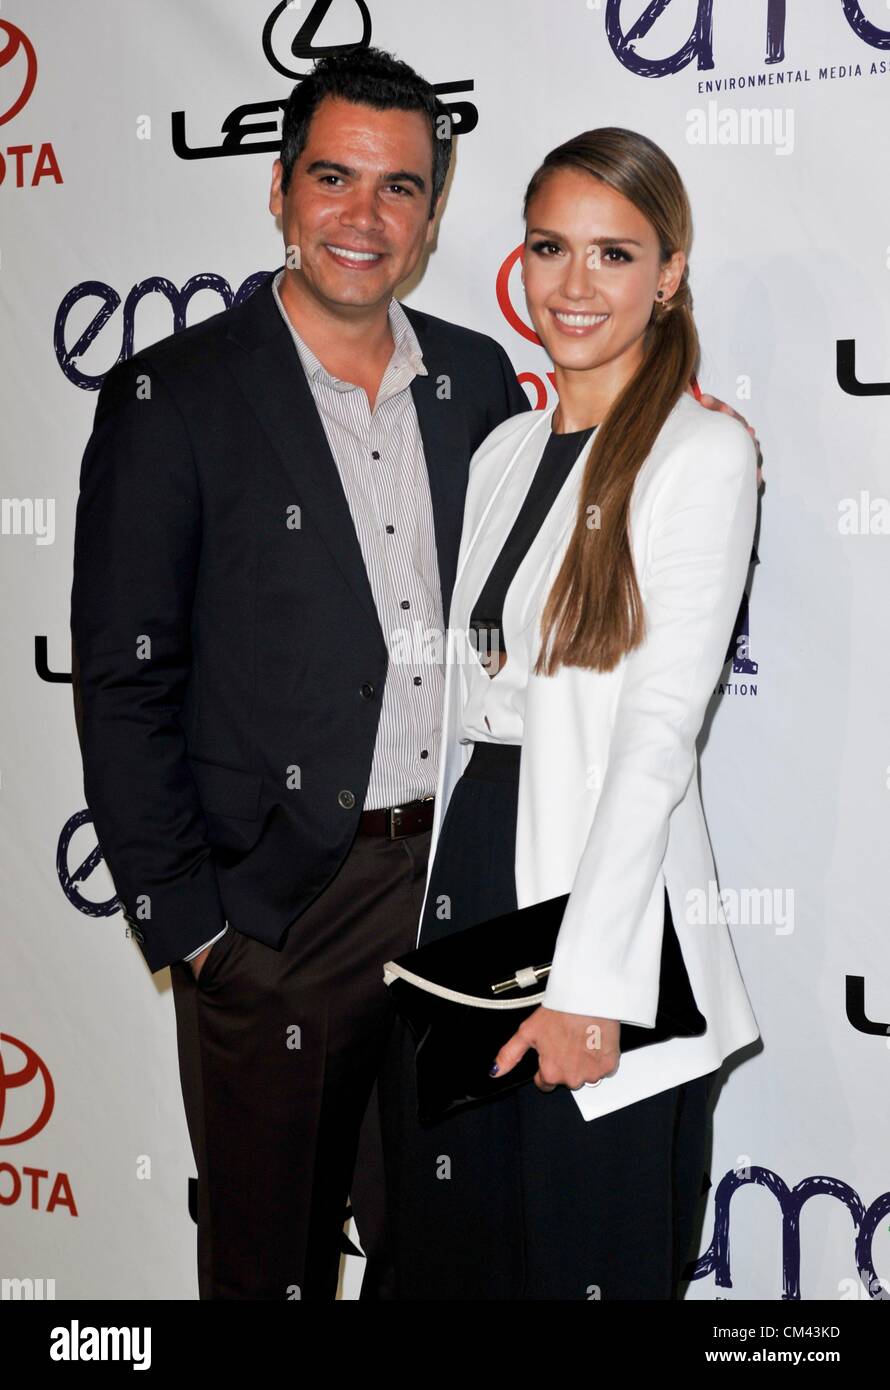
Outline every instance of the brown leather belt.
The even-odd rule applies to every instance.
[[[416,800],[397,806],[363,811],[360,817],[358,829],[358,834],[383,835],[391,839],[424,832],[431,829],[433,820],[435,801],[434,796],[420,800]]]

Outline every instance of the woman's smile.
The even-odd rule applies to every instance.
[[[560,310],[550,309],[550,314],[557,331],[573,337],[584,337],[595,331],[609,320],[611,315],[607,313],[594,314]]]

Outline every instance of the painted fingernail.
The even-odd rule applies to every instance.
[[[489,1074],[493,1076],[497,1074],[500,1069],[498,1064],[495,1062],[491,1064],[489,1070]]]

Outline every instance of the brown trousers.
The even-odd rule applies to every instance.
[[[367,1261],[361,1298],[390,1297],[390,1268],[384,1205],[385,1191],[376,1084],[394,1018],[382,974],[384,961],[414,948],[417,933],[431,836],[429,831],[396,839],[359,835],[333,881],[288,930],[282,950],[273,949],[231,926],[211,949],[196,982],[190,963],[171,966],[183,1100],[198,1174],[198,1274],[200,1299],[332,1299],[336,1296],[344,1215],[349,1195]]]

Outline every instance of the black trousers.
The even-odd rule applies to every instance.
[[[201,1299],[333,1299],[337,1288],[344,1215],[349,1195],[368,1262],[361,1297],[388,1297],[388,1252],[376,1082],[394,1017],[382,974],[384,961],[414,948],[425,881],[430,831],[397,839],[359,835],[333,881],[289,929],[282,950],[273,949],[231,926],[210,952],[196,981],[188,962],[171,966],[182,1091],[198,1176],[198,1279]]]
[[[678,1298],[705,1186],[708,1099],[716,1071],[591,1121],[585,1121],[567,1087],[544,1093],[530,1083],[425,1128],[417,1122],[412,1040],[401,1021],[392,1032],[381,1092],[397,1299],[547,1299],[666,1300]],[[454,791],[440,834],[421,932],[422,943],[516,908],[514,861],[519,748],[480,743]]]

